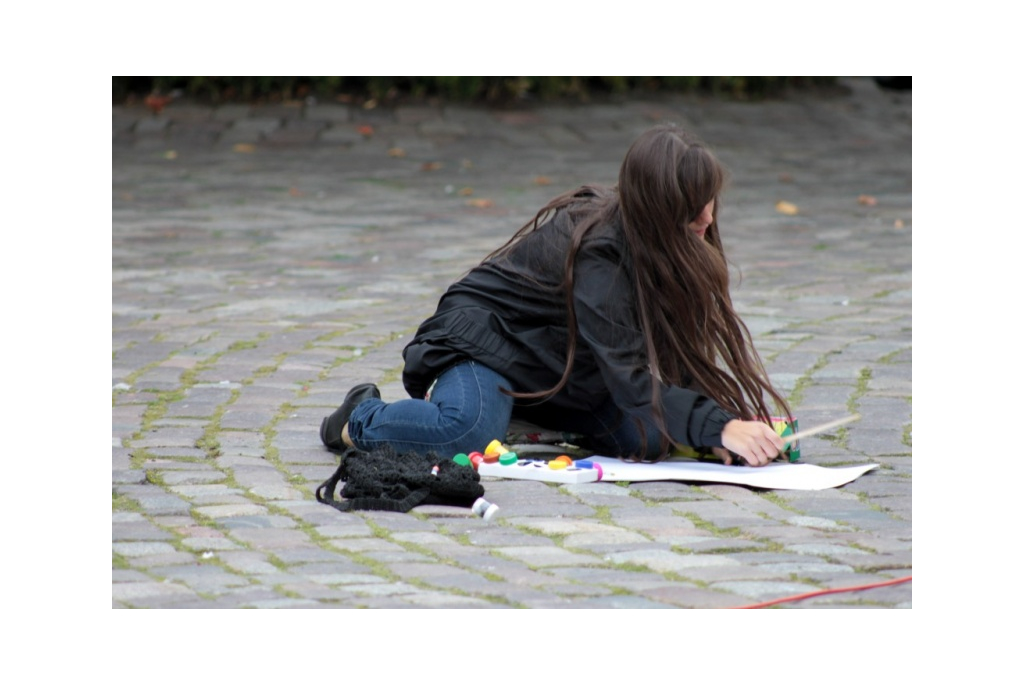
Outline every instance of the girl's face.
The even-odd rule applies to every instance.
[[[714,200],[711,200],[702,210],[696,219],[688,225],[688,228],[694,232],[699,239],[703,239],[708,228],[713,221],[714,205]]]

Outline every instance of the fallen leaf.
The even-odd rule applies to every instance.
[[[238,143],[233,146],[233,151],[239,153],[251,153],[255,152],[256,148],[255,144],[245,143]]]
[[[372,126],[368,125],[362,125],[357,128],[357,132],[361,135],[368,137],[374,135],[374,130]]]
[[[306,194],[295,187],[291,187],[289,190],[289,195],[295,197],[300,197]]]
[[[785,183],[792,183],[794,179],[792,175],[788,173],[780,173],[778,177],[778,181]]]
[[[461,167],[465,169],[468,169],[473,167],[473,162],[470,160],[465,158],[461,160]]]
[[[877,200],[875,197],[868,195],[863,195],[863,194],[858,197],[858,203],[862,205],[870,206],[874,206],[877,204]]]
[[[442,164],[439,162],[426,162],[421,166],[421,170],[426,171],[433,171],[442,168]]]
[[[548,186],[551,182],[549,178],[545,176],[538,176],[533,179],[534,184],[541,186]]]
[[[397,147],[391,147],[387,152],[388,155],[392,157],[405,157],[407,154],[405,150],[401,148]]]
[[[374,109],[378,104],[376,99],[371,98],[363,104],[363,108],[369,110]]]
[[[164,153],[163,157],[166,159],[171,160],[177,159],[178,153],[174,150],[169,150]]]
[[[494,203],[492,200],[486,199],[472,199],[467,201],[466,204],[469,206],[480,208],[486,208],[493,207]]]
[[[778,212],[787,215],[794,215],[798,214],[799,210],[797,206],[789,202],[780,200],[776,203],[775,208]]]
[[[894,228],[899,229],[904,228],[905,224],[903,220],[899,219],[894,220]]]
[[[144,99],[144,104],[152,111],[154,115],[159,115],[162,111],[174,98],[170,95],[161,95],[153,92]]]
[[[473,194],[473,192],[472,188],[468,187],[463,187],[457,192],[461,196],[468,196]]]

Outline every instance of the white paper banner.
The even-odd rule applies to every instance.
[[[740,466],[698,462],[687,458],[675,458],[656,463],[633,463],[614,458],[596,456],[587,458],[601,465],[602,471],[601,481],[623,481],[634,482],[668,480],[728,483],[775,490],[819,490],[837,487],[853,481],[868,471],[877,468],[878,464],[827,468],[807,463],[775,463],[760,467]]]

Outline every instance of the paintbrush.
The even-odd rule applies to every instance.
[[[827,423],[787,436],[783,436],[783,441],[790,444],[807,437],[819,434],[852,422],[856,421],[860,419],[860,415],[853,415]]]

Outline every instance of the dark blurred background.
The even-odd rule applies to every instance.
[[[699,92],[726,97],[754,99],[776,96],[793,89],[836,89],[837,77],[808,76],[589,76],[539,77],[535,76],[136,76],[113,76],[112,95],[115,104],[132,104],[152,95],[184,97],[195,101],[213,103],[241,102],[252,103],[313,99],[357,104],[374,103],[384,104],[433,99],[468,102],[508,103],[518,101],[567,99],[585,101],[632,94]],[[912,85],[909,77],[873,77],[881,87],[907,90]]]

